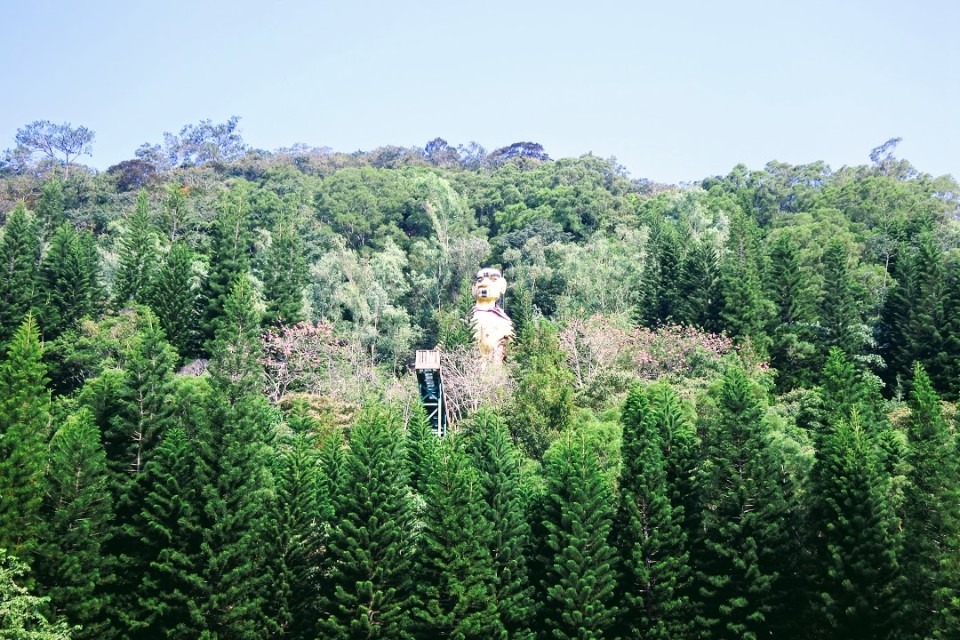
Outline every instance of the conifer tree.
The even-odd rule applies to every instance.
[[[822,294],[818,312],[823,335],[820,342],[825,350],[835,347],[844,351],[852,360],[864,352],[865,333],[857,306],[856,294],[853,288],[850,271],[848,250],[842,242],[836,239],[829,242],[823,254],[823,279]]]
[[[622,455],[624,463],[620,475],[618,500],[613,535],[620,563],[619,603],[622,607],[620,623],[623,637],[664,639],[687,637],[690,610],[686,600],[686,587],[689,579],[688,556],[685,533],[681,526],[682,510],[673,509],[667,477],[667,466],[664,457],[664,442],[644,391],[638,387],[630,391],[625,403],[621,420],[623,428]]]
[[[79,233],[68,223],[58,227],[51,237],[40,271],[40,280],[42,287],[39,322],[45,339],[52,340],[68,329],[76,326],[81,319],[93,317],[97,312],[104,296],[100,278],[100,270],[95,238],[89,233]]]
[[[36,208],[37,219],[41,236],[45,238],[54,230],[60,227],[66,221],[63,183],[55,176],[43,183],[39,199]]]
[[[878,462],[875,440],[859,423],[855,410],[850,421],[838,420],[822,440],[813,472],[814,491],[813,524],[816,532],[815,541],[814,599],[811,615],[817,637],[843,639],[875,639],[897,637],[897,619],[901,615],[900,568],[898,562],[899,540],[896,518],[889,500],[889,477]]]
[[[41,251],[39,238],[34,219],[27,211],[23,203],[19,203],[9,215],[0,240],[0,345],[5,344],[14,334],[38,302],[39,268]]]
[[[130,301],[146,303],[146,291],[156,265],[158,253],[157,242],[157,232],[151,218],[147,191],[140,190],[134,211],[128,219],[126,228],[120,239],[119,256],[119,264],[113,288],[114,299],[118,305],[123,305]]]
[[[719,264],[715,247],[708,239],[702,239],[691,247],[684,256],[680,269],[679,276],[676,317],[677,322],[685,325],[697,327],[705,331],[719,333],[721,329],[720,322],[720,304],[721,300]]]
[[[569,433],[555,443],[545,461],[547,487],[543,526],[546,535],[542,542],[543,562],[545,569],[540,589],[542,601],[543,637],[550,636],[559,639],[603,639],[614,623],[617,610],[614,601],[616,585],[616,554],[609,541],[614,513],[613,497],[609,482],[602,472],[594,446],[581,434]]]
[[[208,351],[213,348],[210,343],[215,337],[224,308],[235,282],[250,270],[253,244],[249,223],[248,187],[246,182],[240,181],[232,186],[229,192],[223,195],[218,204],[218,213],[210,234],[211,243],[208,274],[204,282],[202,297],[201,337]]]
[[[786,507],[779,482],[780,462],[768,439],[763,407],[743,370],[733,364],[725,374],[717,391],[718,415],[708,424],[704,440],[705,458],[698,477],[702,533],[694,556],[698,574],[700,615],[696,618],[702,636],[756,639],[775,630],[781,612],[773,608],[772,599],[777,593],[780,571],[788,558]]]
[[[173,426],[174,367],[177,361],[176,353],[166,342],[156,319],[148,310],[143,310],[145,321],[140,331],[132,336],[124,346],[122,356],[123,368],[108,371],[86,384],[81,394],[82,405],[90,408],[99,427],[106,452],[110,491],[113,499],[115,516],[106,552],[115,564],[116,579],[110,586],[112,601],[110,607],[112,628],[119,633],[126,629],[124,618],[134,615],[139,568],[144,563],[140,538],[143,534],[136,521],[144,496],[150,489],[144,473],[166,431]]]
[[[675,521],[683,522],[689,542],[696,518],[696,500],[695,471],[699,461],[700,447],[695,428],[683,410],[678,394],[671,385],[666,383],[655,383],[646,388],[646,395],[650,405],[650,416],[657,433],[661,439],[668,487]]]
[[[531,325],[521,338],[518,353],[517,391],[514,395],[512,428],[527,454],[539,460],[553,440],[569,426],[573,412],[573,376],[566,365],[564,356],[560,349],[556,329],[545,320]]]
[[[422,529],[419,539],[418,562],[418,604],[414,609],[415,625],[420,638],[453,637],[467,639],[506,638],[506,630],[499,616],[496,589],[497,575],[491,551],[493,534],[492,523],[488,518],[479,473],[470,464],[456,437],[450,436],[441,442],[436,467],[427,481]]]
[[[766,297],[761,282],[761,270],[759,262],[762,255],[758,247],[758,230],[754,223],[741,214],[733,218],[726,250],[721,263],[721,284],[722,306],[721,317],[724,330],[739,342],[750,341],[757,349],[766,350],[769,339],[766,331],[773,313],[773,305]]]
[[[270,324],[290,326],[304,320],[303,301],[303,294],[308,274],[302,239],[293,220],[282,220],[273,233],[270,246],[267,252],[263,275],[266,310],[265,317]]]
[[[276,475],[276,513],[272,523],[273,535],[280,553],[274,618],[280,625],[284,637],[308,640],[318,637],[317,623],[319,607],[321,559],[320,550],[325,543],[323,532],[333,524],[323,508],[331,497],[327,495],[315,435],[307,431],[297,431],[286,437],[279,447]]]
[[[211,596],[203,579],[200,548],[203,527],[201,498],[202,468],[196,445],[182,428],[174,427],[165,433],[144,473],[142,483],[144,489],[139,511],[133,518],[130,529],[137,538],[136,564],[126,568],[137,573],[131,605],[122,611],[125,624],[134,638],[198,638],[205,627],[199,605]]]
[[[172,245],[163,262],[157,270],[149,284],[146,295],[146,301],[156,315],[171,345],[175,347],[182,358],[189,358],[199,353],[199,334],[197,326],[199,318],[199,290],[198,279],[193,267],[194,253],[184,241],[177,241]]]
[[[409,483],[412,491],[422,499],[425,494],[430,474],[436,466],[439,446],[439,439],[422,407],[418,407],[413,415],[407,428],[405,454],[407,459]]]
[[[956,385],[956,380],[948,377],[953,364],[949,357],[949,316],[945,313],[949,303],[947,277],[941,254],[930,235],[923,235],[916,248],[903,246],[899,250],[893,267],[897,285],[891,289],[884,307],[881,328],[881,351],[887,362],[886,380],[892,387],[900,380],[909,380],[914,362],[920,362],[937,389],[947,390]]]
[[[275,637],[279,632],[280,621],[273,617],[276,612],[273,599],[277,593],[282,552],[271,528],[270,517],[276,512],[275,493],[271,462],[274,456],[274,439],[278,415],[263,396],[243,390],[244,384],[221,378],[215,380],[207,411],[211,424],[204,432],[204,441],[200,446],[207,475],[202,490],[204,510],[203,539],[201,543],[202,567],[201,575],[211,594],[198,608],[205,625],[201,638],[232,637],[254,640]]]
[[[261,391],[262,366],[258,359],[261,354],[259,338],[260,334],[260,313],[252,284],[246,275],[241,275],[233,284],[229,294],[223,302],[222,316],[218,319],[216,336],[211,344],[213,358],[209,364],[211,375],[220,382],[223,389],[233,394],[242,395]]]
[[[51,434],[50,399],[38,330],[32,316],[28,314],[6,348],[6,357],[0,365],[0,548],[5,549],[29,563],[36,546],[44,486],[43,481],[48,441]]]
[[[522,456],[511,438],[506,425],[491,412],[481,411],[475,417],[468,434],[468,451],[480,475],[480,484],[487,509],[487,518],[492,524],[491,552],[497,579],[495,583],[495,599],[498,616],[510,638],[520,640],[532,638],[531,626],[536,612],[528,563],[532,546],[531,533],[527,515],[527,498],[520,471]]]
[[[815,344],[813,293],[807,285],[805,275],[802,271],[796,249],[790,235],[781,235],[771,246],[766,284],[769,296],[775,307],[774,323],[770,330],[771,340],[771,364],[777,371],[777,389],[784,391],[811,384],[815,366],[818,361]]]
[[[677,322],[680,302],[680,289],[679,285],[683,255],[683,248],[677,231],[671,223],[658,221],[652,225],[651,232],[652,237],[644,265],[644,272],[636,309],[635,318],[639,326],[656,327]]]
[[[39,545],[34,571],[43,594],[50,598],[51,607],[57,618],[63,617],[72,625],[80,625],[73,638],[99,639],[105,636],[104,626],[106,601],[103,588],[111,576],[104,547],[110,529],[109,522],[113,515],[111,495],[109,491],[105,452],[100,441],[100,434],[88,409],[82,408],[67,417],[50,442],[50,459],[46,474],[46,485]]]
[[[960,466],[956,454],[957,448],[956,439],[942,414],[939,399],[925,371],[919,363],[914,365],[912,389],[909,400],[910,416],[907,430],[908,446],[907,461],[909,470],[905,489],[903,533],[904,544],[903,567],[907,577],[909,598],[906,619],[912,621],[914,637],[943,637],[950,634],[947,616],[953,616],[952,624],[956,624],[956,601],[960,594],[955,558],[960,550]]]
[[[343,638],[409,638],[414,589],[412,570],[414,548],[412,507],[408,493],[402,444],[395,418],[376,407],[367,410],[352,430],[347,454],[337,480],[336,515],[328,549],[327,579],[322,600],[321,635],[332,640]]]

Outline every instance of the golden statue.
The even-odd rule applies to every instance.
[[[484,268],[477,272],[472,289],[475,305],[471,312],[471,323],[476,341],[482,354],[491,361],[498,364],[503,363],[506,353],[506,346],[513,338],[513,322],[503,309],[503,296],[506,291],[507,283],[500,271],[492,268]]]

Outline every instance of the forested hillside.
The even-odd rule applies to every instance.
[[[20,130],[0,169],[0,636],[41,638],[523,638],[960,638],[960,473],[955,404],[960,392],[960,190],[953,177],[931,177],[895,155],[896,139],[874,149],[862,167],[770,163],[676,187],[632,178],[616,162],[592,156],[554,159],[537,143],[521,142],[493,151],[433,139],[422,148],[388,147],[350,154],[303,147],[267,152],[247,148],[233,121],[190,125],[101,173],[81,165],[94,134],[39,121]],[[505,305],[517,331],[504,367],[478,365],[469,326],[470,280],[480,266],[499,267],[509,283]],[[431,433],[411,370],[416,349],[442,349],[453,432],[441,440]]]

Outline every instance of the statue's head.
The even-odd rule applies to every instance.
[[[481,306],[487,306],[496,305],[506,291],[507,283],[502,274],[498,269],[488,268],[484,268],[476,273],[472,289],[473,295],[477,304]]]

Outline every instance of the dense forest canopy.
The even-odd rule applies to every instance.
[[[875,148],[861,167],[770,163],[676,187],[632,178],[612,158],[553,158],[536,142],[522,141],[493,151],[434,139],[421,148],[384,147],[354,154],[300,146],[271,152],[248,148],[234,119],[190,125],[100,173],[81,164],[96,138],[87,128],[41,121],[20,128],[0,170],[0,631],[40,638],[894,638],[955,637],[960,631],[960,480],[955,403],[960,395],[960,187],[951,176],[931,177],[895,155],[897,138]],[[469,326],[470,279],[481,265],[502,268],[516,334],[504,367],[479,367]],[[453,429],[443,440],[430,433],[411,371],[415,350],[441,348]]]

